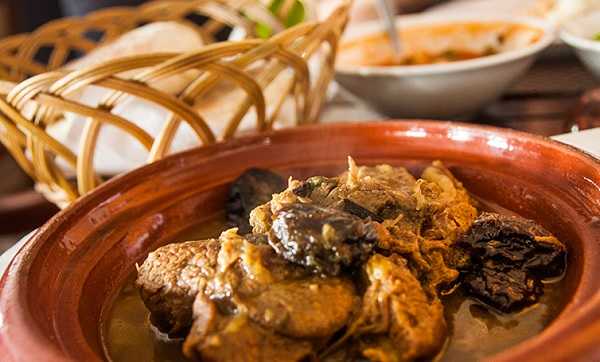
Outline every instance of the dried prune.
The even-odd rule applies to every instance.
[[[470,257],[470,263],[462,270],[465,286],[469,294],[502,311],[512,311],[537,302],[543,292],[541,279],[560,276],[566,268],[566,249],[564,245],[541,226],[530,220],[492,213],[482,213],[475,221],[467,233],[459,239],[458,245],[467,251]]]
[[[285,179],[279,175],[268,170],[253,168],[248,170],[235,180],[231,186],[225,208],[227,219],[232,225],[239,228],[239,232],[243,234],[250,232],[249,215],[254,208],[271,200],[272,195],[283,191],[287,185]]]
[[[536,302],[543,291],[540,280],[533,278],[523,270],[516,268],[509,268],[504,271],[502,267],[492,263],[491,265],[485,265],[476,271],[467,274],[463,282],[468,294],[474,296],[492,306],[502,311],[513,311]]]
[[[318,273],[333,275],[338,275],[342,268],[364,262],[370,254],[377,240],[377,232],[374,224],[370,221],[363,220],[356,216],[336,209],[309,204],[297,203],[285,207],[276,214],[269,237],[269,242],[279,255],[289,261],[309,268]]]

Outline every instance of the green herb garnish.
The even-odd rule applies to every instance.
[[[292,27],[305,20],[305,10],[304,5],[301,0],[296,0],[292,6],[285,19],[281,19],[286,28]],[[273,31],[269,26],[265,24],[260,23],[256,25],[256,33],[258,37],[263,38],[268,38],[272,35]],[[269,9],[273,14],[277,15],[280,9],[284,2],[284,0],[275,0],[270,4]]]
[[[600,41],[600,32],[597,33],[591,38],[596,41]]]

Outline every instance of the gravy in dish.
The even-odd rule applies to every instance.
[[[539,303],[519,312],[508,314],[495,313],[489,310],[476,301],[468,298],[459,290],[443,298],[446,318],[449,328],[449,335],[446,346],[435,360],[439,362],[474,362],[502,351],[540,333],[560,312],[563,306],[563,281],[545,285],[544,293]],[[188,361],[183,354],[181,349],[182,339],[171,340],[161,334],[150,323],[149,314],[134,283],[135,275],[132,275],[119,294],[110,313],[104,333],[104,345],[109,359],[116,362],[143,361],[166,362]],[[218,236],[225,227],[224,217],[219,217],[181,235],[178,241],[203,239]],[[507,213],[506,210],[495,207],[493,211]],[[486,209],[492,209],[486,204]]]
[[[359,166],[349,157],[347,170],[337,176],[313,176],[304,180],[286,179],[270,170],[248,169],[231,184],[224,207],[225,215],[153,251],[137,269],[137,279],[124,288],[108,325],[109,355],[137,354],[133,336],[147,344],[145,360],[180,359],[182,354],[195,360],[324,361],[464,360],[466,356],[478,361],[540,331],[561,309],[559,281],[566,270],[567,247],[539,224],[476,199],[441,161],[434,161],[416,177],[404,168],[387,165]],[[149,310],[149,316],[135,310]]]

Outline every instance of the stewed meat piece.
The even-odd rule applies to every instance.
[[[167,333],[171,336],[181,336],[187,332],[192,322],[192,307],[195,296],[206,284],[209,279],[213,277],[217,263],[217,257],[219,250],[219,240],[209,239],[211,240],[192,241],[166,245],[149,254],[146,260],[138,269],[138,276],[136,282],[146,307],[150,310],[152,323],[163,332]]]
[[[443,240],[452,245],[457,239],[461,235],[469,229],[477,216],[478,213],[474,202],[465,188],[440,161],[434,161],[431,166],[427,167],[423,172],[421,176],[422,186],[417,193],[420,200],[419,204],[421,209],[426,209],[431,213],[426,216],[427,221],[422,231],[423,238],[431,240]],[[429,184],[429,190],[425,187]]]
[[[352,159],[349,159],[349,170],[338,177],[329,178],[321,176],[312,177],[294,187],[292,191],[296,195],[302,198],[308,198],[317,204],[335,208],[352,213],[360,217],[368,217],[376,221],[380,221],[397,217],[401,209],[414,209],[415,201],[411,196],[412,190],[416,181],[406,169],[387,165],[367,166],[357,166]]]
[[[362,307],[357,317],[349,327],[347,333],[337,345],[347,344],[357,346],[360,353],[370,361],[387,362],[418,360],[435,356],[445,342],[446,325],[443,312],[443,307],[437,296],[429,296],[423,289],[419,281],[408,268],[406,260],[397,254],[388,257],[377,254],[369,259],[365,266],[368,284],[362,300]]]
[[[346,323],[356,305],[356,292],[353,283],[345,278],[325,278],[315,275],[305,268],[290,263],[279,257],[269,245],[253,245],[231,230],[226,233],[219,256],[217,273],[207,286],[204,294],[210,299],[217,302],[221,306],[221,310],[230,313],[246,313],[255,321],[282,334],[294,337],[329,337]]]
[[[216,303],[209,300],[204,295],[199,295],[194,305],[195,320],[190,332],[185,341],[183,349],[185,355],[193,360],[215,362],[252,362],[269,361],[294,362],[306,360],[313,354],[313,345],[308,341],[295,339],[277,334],[253,321],[245,314],[236,314],[227,316],[219,313]]]
[[[217,272],[202,293],[198,294],[194,308],[194,325],[185,343],[187,355],[203,360],[230,361],[242,360],[247,357],[233,357],[231,349],[223,347],[214,348],[216,341],[228,341],[232,338],[238,338],[234,345],[247,343],[248,353],[257,361],[267,361],[278,356],[284,360],[299,360],[298,356],[304,356],[306,351],[314,353],[313,345],[320,341],[325,341],[348,323],[358,304],[358,299],[354,284],[347,278],[322,278],[282,259],[267,245],[255,245],[238,235],[234,229],[223,233],[221,237],[222,243],[218,258]],[[291,348],[290,354],[286,354],[285,348]],[[255,335],[260,336],[260,340],[255,340]]]
[[[283,335],[300,338],[329,338],[336,332],[346,325],[359,301],[353,283],[347,278],[324,278],[317,276],[313,276],[302,279],[275,283],[267,287],[258,294],[242,296],[235,302],[238,308],[242,307],[246,309],[250,318],[263,326]]]
[[[561,276],[566,267],[566,247],[557,239],[542,227],[531,220],[492,213],[482,213],[470,229],[459,241],[460,246],[465,249],[470,256],[470,263],[464,271],[464,284],[468,293],[502,311],[511,311],[535,303],[543,292],[541,279]]]

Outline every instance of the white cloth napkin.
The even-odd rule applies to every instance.
[[[580,149],[600,159],[600,127],[582,131],[553,136],[553,139],[570,145]]]

